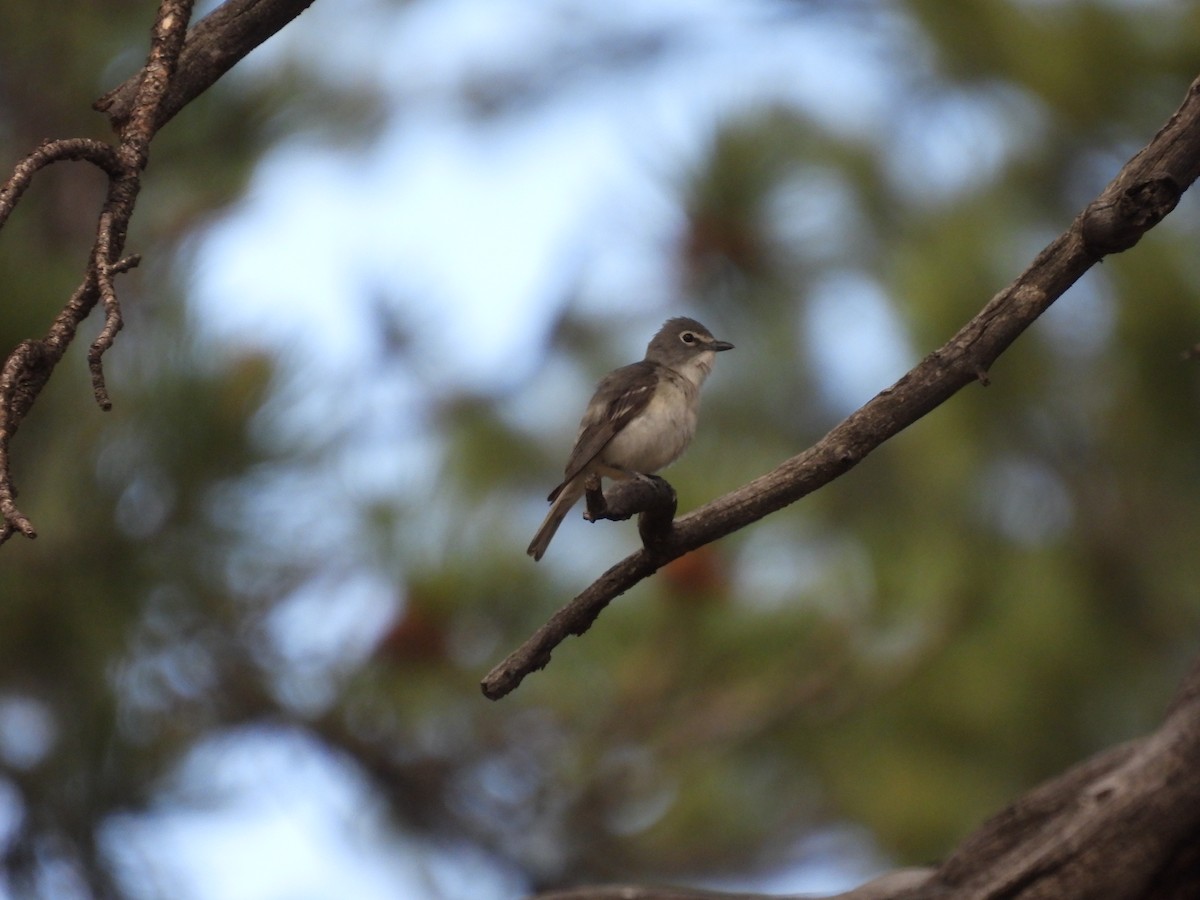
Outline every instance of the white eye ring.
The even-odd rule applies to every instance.
[[[680,340],[684,343],[690,345],[695,343],[697,339],[695,334],[690,331],[684,331],[680,336]]]

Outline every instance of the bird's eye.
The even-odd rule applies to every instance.
[[[679,336],[682,342],[689,345],[694,344],[696,340],[696,335],[690,331],[685,331]]]

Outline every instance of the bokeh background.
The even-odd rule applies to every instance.
[[[618,878],[785,891],[845,889],[892,865],[930,862],[1018,793],[1091,753],[1153,727],[1200,642],[1200,369],[1182,353],[1200,339],[1199,209],[1193,196],[1134,249],[1095,268],[994,367],[990,388],[971,387],[814,497],[672,565],[613,604],[590,631],[499,704],[482,699],[477,680],[562,603],[637,544],[633,525],[568,520],[541,565],[524,557],[595,379],[637,357],[664,317],[689,313],[735,344],[710,378],[698,441],[669,473],[686,511],[760,474],[806,446],[941,342],[1022,269],[1166,120],[1199,70],[1200,7],[1180,0],[853,0],[412,0],[322,0],[173,121],[157,139],[127,248],[146,261],[119,282],[128,326],[107,358],[115,409],[104,415],[92,404],[81,338],[13,443],[22,506],[41,534],[0,548],[0,897],[207,900],[512,898],[539,888]],[[89,103],[141,65],[153,2],[7,4],[0,16],[0,146],[3,170],[45,137],[108,134]],[[41,334],[82,275],[103,185],[82,165],[43,173],[0,238],[0,346]]]

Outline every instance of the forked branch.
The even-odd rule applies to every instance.
[[[46,141],[16,164],[10,177],[0,187],[0,230],[4,226],[35,176],[51,163],[82,160],[99,168],[108,178],[108,188],[97,222],[96,234],[81,283],[59,313],[44,338],[23,340],[10,354],[0,369],[0,545],[17,532],[33,539],[37,533],[31,521],[17,508],[9,448],[12,438],[74,338],[80,324],[99,302],[105,321],[87,354],[94,395],[102,409],[111,408],[102,361],[124,323],[114,277],[138,265],[138,255],[121,255],[154,136],[180,109],[210,86],[235,63],[311,5],[312,0],[229,0],[189,31],[193,0],[161,0],[151,34],[151,47],[145,64],[135,75],[94,104],[107,114],[117,134],[116,145],[83,138]]]

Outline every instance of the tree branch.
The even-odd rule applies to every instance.
[[[46,142],[17,164],[12,175],[0,189],[0,229],[4,225],[34,177],[50,163],[67,160],[85,160],[101,168],[109,178],[108,190],[98,219],[97,230],[84,279],[54,321],[44,339],[23,341],[5,361],[0,381],[0,544],[17,531],[33,539],[37,534],[31,522],[16,506],[9,448],[13,436],[75,336],[78,327],[98,301],[103,305],[105,322],[88,355],[96,401],[104,410],[111,407],[104,379],[102,359],[122,325],[121,312],[112,277],[136,265],[139,257],[120,257],[140,186],[141,173],[146,166],[158,111],[183,45],[193,0],[162,0],[152,31],[151,47],[128,119],[122,124],[116,148],[83,138]]]
[[[1200,766],[1200,661],[1196,661],[1159,729],[1150,735],[1104,751],[1034,789],[983,824],[937,868],[897,870],[829,900],[941,900],[948,898],[1086,897],[1095,899],[1200,897]],[[728,894],[626,885],[554,891],[538,895],[536,900],[769,900],[764,895]]]
[[[160,129],[186,105],[206,90],[247,54],[276,33],[311,5],[315,0],[228,0],[188,31],[175,75],[172,79],[160,104],[156,107],[153,122],[154,130]],[[106,114],[115,130],[119,131],[135,112],[135,101],[147,69],[143,69],[97,100],[93,108]]]
[[[53,163],[65,161],[84,161],[92,163],[111,178],[119,177],[121,169],[114,147],[99,141],[83,138],[46,141],[15,165],[12,175],[0,188],[0,229],[4,226],[17,204],[37,173]]]
[[[652,548],[644,547],[612,567],[560,610],[480,682],[484,695],[495,700],[514,690],[526,675],[548,664],[553,649],[571,634],[582,634],[612,600],[679,556],[740,529],[795,502],[853,468],[873,450],[940,405],[966,385],[978,380],[986,386],[989,368],[1007,347],[1087,270],[1107,254],[1127,249],[1174,208],[1183,191],[1200,175],[1200,82],[1198,78],[1190,87],[1182,105],[1147,146],[1134,156],[1097,198],[1080,213],[1069,229],[1047,246],[1015,281],[995,296],[943,346],[829,432],[813,446],[751,482],[678,519],[668,537]]]
[[[1200,896],[1200,781],[1200,680],[1199,660],[1184,681],[1161,727],[1150,735],[1105,751],[1033,790],[994,817],[958,847],[920,892],[897,894],[897,899],[914,900],[929,896],[1017,896],[1026,891],[1039,896],[1084,897],[1173,897]]]
[[[111,407],[101,361],[124,324],[113,277],[138,265],[138,255],[121,256],[149,154],[150,144],[161,127],[244,56],[301,13],[314,0],[229,0],[189,31],[193,0],[161,0],[151,35],[151,47],[145,65],[135,75],[96,102],[94,107],[106,113],[119,138],[115,147],[90,139],[65,139],[45,142],[15,165],[12,175],[0,188],[0,226],[1,230],[36,174],[55,161],[86,161],[98,167],[109,177],[108,190],[99,215],[96,234],[83,281],[57,316],[44,339],[22,341],[0,368],[0,545],[16,532],[33,539],[37,531],[16,504],[9,449],[12,438],[74,338],[79,325],[100,302],[105,322],[87,354],[95,399],[103,410]]]

